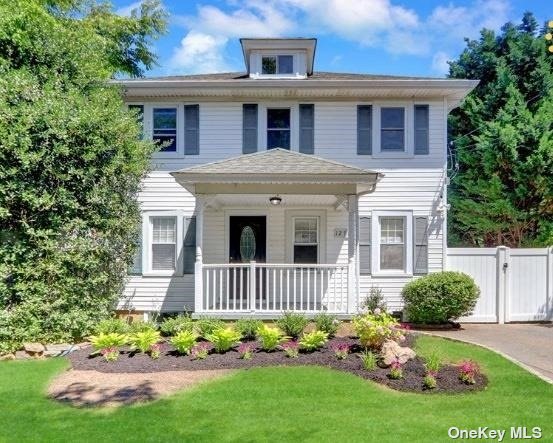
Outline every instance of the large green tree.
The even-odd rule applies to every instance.
[[[156,1],[147,1],[130,18],[112,14],[110,4],[84,0],[0,0],[0,352],[14,347],[25,340],[71,340],[89,333],[94,322],[107,314],[120,293],[124,281],[126,269],[133,257],[139,211],[136,196],[154,147],[150,142],[141,141],[136,116],[124,109],[121,89],[108,83],[117,74],[139,76],[156,62],[150,41],[164,31],[165,14]]]
[[[474,246],[544,246],[553,244],[553,55],[547,51],[544,27],[541,31],[532,13],[526,13],[518,26],[507,22],[498,36],[491,30],[482,30],[479,40],[466,40],[467,46],[458,59],[450,64],[449,78],[479,79],[480,83],[460,107],[450,117],[450,143],[459,165],[458,171],[454,171],[450,199],[452,207],[449,221],[450,243]]]

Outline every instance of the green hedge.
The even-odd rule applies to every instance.
[[[459,272],[445,271],[447,272],[433,273],[412,281],[405,286],[402,292],[406,314],[410,322],[422,324],[441,324],[470,314],[474,308],[480,294],[480,290],[471,277]]]

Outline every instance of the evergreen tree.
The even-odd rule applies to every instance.
[[[531,13],[525,13],[521,25],[505,24],[499,36],[489,30],[482,30],[480,40],[466,40],[467,46],[457,61],[450,63],[450,78],[480,79],[480,83],[460,107],[452,113],[449,123],[451,144],[459,164],[459,170],[452,180],[450,199],[452,208],[449,220],[450,243],[474,246],[545,246],[553,244],[553,54],[548,53],[544,37],[545,27],[538,33],[538,24]]]

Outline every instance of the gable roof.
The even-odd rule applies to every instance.
[[[301,175],[321,177],[326,176],[360,176],[373,177],[380,174],[375,171],[368,170],[306,154],[299,153],[285,149],[277,148],[240,156],[187,168],[171,173],[175,175],[211,175],[215,174],[236,175],[242,175],[252,177],[266,175],[275,175],[286,177]]]

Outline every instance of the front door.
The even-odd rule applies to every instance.
[[[230,216],[229,225],[229,263],[248,263],[254,260],[257,262],[265,263],[266,259],[266,216]]]
[[[266,216],[230,216],[229,223],[229,263],[244,264],[254,260],[259,263],[265,263],[266,259]],[[229,283],[230,289],[236,299],[240,299],[240,307],[242,307],[242,302],[248,303],[248,281],[250,271],[248,267],[244,268],[230,268]],[[255,304],[260,303],[263,297],[262,282],[262,268],[256,268],[256,285]]]

